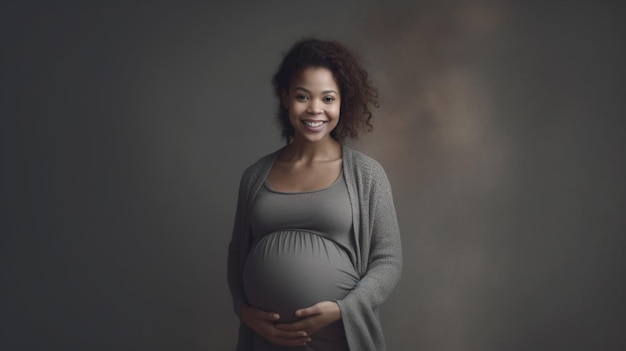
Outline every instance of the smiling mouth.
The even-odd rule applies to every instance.
[[[303,121],[304,124],[310,127],[315,128],[322,126],[327,121]]]

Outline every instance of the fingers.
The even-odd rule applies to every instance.
[[[314,316],[310,316],[296,322],[288,324],[282,324],[276,325],[276,329],[287,331],[296,331],[294,330],[305,331],[309,335],[314,335],[318,331],[324,328],[332,321],[320,315],[316,315]]]
[[[281,317],[278,314],[273,312],[268,312],[252,307],[246,307],[241,309],[241,315],[242,321],[256,333],[270,342],[277,345],[286,346],[299,346],[304,345],[311,340],[304,330],[279,330],[273,323]]]
[[[297,317],[302,318],[310,316],[328,313],[336,313],[334,314],[340,313],[340,311],[337,303],[333,301],[322,301],[312,306],[298,310],[295,313]]]
[[[319,307],[316,305],[310,307],[298,310],[295,313],[296,317],[302,318],[318,314],[320,314]]]
[[[265,339],[272,343],[277,345],[288,346],[300,346],[305,344],[311,341],[311,340],[307,333],[301,330],[299,331],[287,331],[281,330],[277,328],[272,325],[272,326],[263,331],[261,334]]]
[[[287,324],[277,324],[275,328],[286,331],[297,331],[302,330],[306,331],[308,335],[312,335],[334,322],[342,318],[339,307],[337,303],[332,301],[324,301],[309,307],[296,311],[296,316],[302,319],[295,322]]]
[[[302,320],[287,324],[280,324],[276,325],[276,328],[286,331],[303,331],[310,327],[311,321],[308,319],[304,319]]]
[[[280,315],[276,313],[270,312],[266,312],[255,308],[254,310],[255,316],[258,319],[268,321],[275,321],[279,319],[280,319]]]
[[[304,338],[308,337],[308,334],[304,331],[302,329],[298,330],[282,330],[276,327],[269,329],[267,334],[272,337],[287,339],[295,339]]]
[[[247,325],[252,321],[266,321],[270,322],[278,320],[281,317],[276,313],[272,312],[268,312],[249,306],[243,306],[240,312],[240,317]]]
[[[302,336],[294,338],[288,338],[276,335],[268,334],[258,334],[262,337],[271,343],[276,345],[285,346],[297,346],[306,345],[306,343],[310,342],[311,338],[307,336]]]
[[[324,307],[328,304],[328,301],[323,301],[309,307],[297,310],[295,313],[297,317],[302,318],[314,315],[322,314],[323,312]]]

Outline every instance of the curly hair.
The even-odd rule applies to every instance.
[[[372,115],[372,109],[379,107],[377,90],[369,79],[367,71],[362,67],[360,59],[356,55],[343,45],[334,41],[324,41],[313,38],[308,38],[296,42],[286,54],[272,80],[275,94],[279,102],[278,119],[282,128],[282,135],[286,140],[288,144],[292,141],[295,131],[289,120],[289,113],[282,103],[281,96],[284,91],[288,91],[293,77],[305,68],[312,67],[322,67],[330,70],[338,84],[341,98],[340,115],[339,123],[330,135],[341,143],[346,137],[354,138],[358,137],[359,131],[370,132],[373,128],[371,123]]]

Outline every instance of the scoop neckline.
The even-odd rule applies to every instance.
[[[333,187],[342,179],[343,175],[343,164],[340,170],[340,171],[340,172],[337,178],[329,185],[323,188],[305,191],[295,191],[291,192],[287,191],[281,191],[273,189],[269,183],[267,176],[264,181],[264,186],[268,191],[279,194],[286,194],[290,195],[305,194],[314,193],[324,191],[332,188]]]

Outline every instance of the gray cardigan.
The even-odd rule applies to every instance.
[[[348,344],[351,350],[368,351],[381,351],[386,350],[384,337],[379,319],[379,307],[392,291],[399,279],[402,267],[402,258],[400,237],[390,184],[382,167],[378,162],[358,151],[342,146],[343,171],[352,205],[353,225],[356,247],[353,263],[361,277],[357,286],[342,299],[337,301],[340,308]],[[247,303],[241,279],[241,275],[252,240],[249,215],[257,194],[281,149],[263,157],[246,169],[241,179],[233,233],[229,246],[228,261],[228,281],[236,313],[239,314],[240,308]],[[237,351],[248,351],[252,349],[253,331],[240,322]]]

